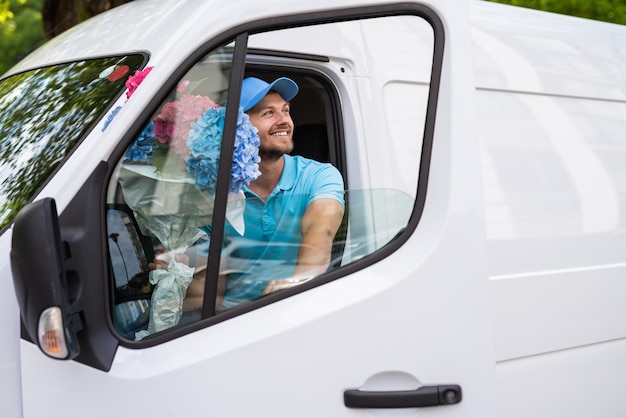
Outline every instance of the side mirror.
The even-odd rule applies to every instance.
[[[65,253],[60,234],[58,218],[55,201],[49,197],[26,205],[15,218],[12,239],[11,262],[14,284],[23,323],[26,331],[32,341],[37,343],[40,349],[48,356],[59,359],[74,359],[79,353],[79,349],[76,331],[80,326],[78,315],[73,315],[71,311],[66,273],[64,266]]]

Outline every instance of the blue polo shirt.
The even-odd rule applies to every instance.
[[[227,272],[227,283],[225,297],[225,306],[260,297],[268,282],[272,280],[288,278],[292,275],[296,264],[297,255],[302,238],[300,224],[307,206],[312,202],[321,198],[335,199],[344,205],[344,187],[341,174],[334,166],[297,156],[285,155],[283,172],[277,185],[265,202],[245,186],[246,206],[244,214],[245,230],[243,237],[230,225],[226,225],[224,238],[225,246],[222,269]]]

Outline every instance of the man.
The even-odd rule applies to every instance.
[[[259,164],[260,176],[244,188],[246,207],[244,215],[245,231],[243,237],[226,224],[224,242],[223,269],[226,279],[222,308],[226,308],[299,283],[325,271],[330,261],[332,242],[342,220],[344,208],[342,175],[331,165],[296,156],[287,155],[293,150],[294,123],[290,115],[290,102],[298,92],[298,85],[290,79],[281,77],[269,84],[257,78],[250,77],[243,80],[240,103],[253,125],[257,128],[260,139],[259,153],[261,160]],[[194,293],[193,284],[188,291],[188,297]]]

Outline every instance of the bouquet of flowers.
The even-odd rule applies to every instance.
[[[150,281],[154,286],[148,330],[138,332],[135,339],[141,339],[150,334],[177,325],[182,313],[182,303],[193,276],[194,269],[177,260],[176,254],[182,253],[206,233],[199,228],[211,223],[224,124],[225,108],[218,105],[206,96],[195,96],[184,92],[187,83],[183,83],[178,91],[183,94],[179,99],[165,104],[160,114],[151,121],[128,151],[120,170],[120,182],[125,201],[135,213],[141,230],[156,237],[168,253],[169,264],[167,269],[154,270],[150,272]],[[258,149],[260,141],[255,128],[240,107],[239,111],[234,154],[232,163],[226,219],[234,228],[243,233],[243,212],[245,208],[245,200],[241,188],[260,175]]]

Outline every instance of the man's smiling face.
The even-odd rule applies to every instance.
[[[292,140],[294,125],[290,115],[290,105],[277,93],[271,91],[255,106],[248,113],[251,122],[258,130],[258,134],[260,138],[260,146],[259,153],[262,158],[272,157],[277,158],[293,150],[293,140]]]

